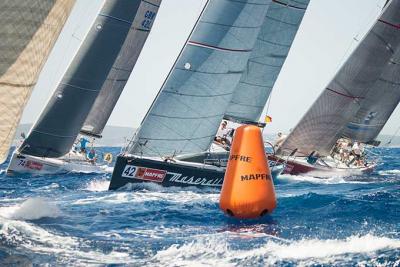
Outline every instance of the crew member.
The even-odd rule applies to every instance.
[[[81,137],[80,140],[80,149],[81,153],[86,153],[86,148],[88,142],[89,144],[89,140],[85,139],[87,138]]]
[[[93,164],[96,162],[97,158],[97,156],[95,150],[92,148],[89,152],[88,154],[87,152],[87,160]]]
[[[279,132],[277,135],[278,137],[276,141],[275,142],[274,146],[276,149],[280,147],[286,139],[287,137],[288,136],[281,133],[283,132]]]
[[[231,138],[230,133],[233,130],[227,128],[227,121],[223,121],[221,124],[220,128],[219,128],[216,136],[214,140],[224,145],[226,145],[230,146],[231,145],[230,136]]]
[[[352,147],[352,152],[355,158],[356,162],[357,165],[359,166],[363,165],[362,158],[363,149],[362,148],[359,142],[354,142],[353,146]]]

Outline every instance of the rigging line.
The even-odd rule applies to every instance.
[[[374,9],[375,11],[375,7],[373,7],[366,18],[364,19],[355,35],[354,36],[349,44],[342,57],[338,63],[336,68],[334,69],[338,70],[342,67],[343,67],[345,62],[344,62],[346,58],[348,58],[349,53],[352,49],[351,49],[354,43],[360,41],[358,38],[361,32],[366,31],[363,29],[369,25],[367,23],[371,17],[375,14]],[[369,27],[370,31],[372,29],[376,22],[371,26]],[[364,34],[364,38],[368,33],[368,32]],[[353,50],[354,51],[357,48],[354,48]],[[378,6],[379,7],[377,3],[376,6]],[[378,18],[379,20],[379,15]],[[363,26],[366,25],[367,25],[367,26]]]

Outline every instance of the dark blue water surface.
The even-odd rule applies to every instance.
[[[369,176],[344,178],[334,177],[324,180],[306,176],[281,176],[275,181],[278,200],[278,207],[272,215],[259,220],[244,222],[229,218],[220,211],[218,206],[219,194],[217,190],[166,188],[151,184],[134,187],[130,190],[111,192],[107,190],[111,174],[82,174],[76,173],[33,177],[29,176],[5,177],[6,164],[0,166],[0,266],[11,263],[23,264],[79,266],[117,264],[133,266],[230,266],[303,265],[324,266],[328,265],[357,266],[400,266],[400,149],[389,149],[381,148],[374,151],[381,156],[381,163],[375,172]],[[103,148],[102,150],[117,153],[119,148]]]

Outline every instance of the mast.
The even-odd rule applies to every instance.
[[[101,137],[102,132],[126,84],[139,56],[141,51],[139,48],[144,46],[157,13],[161,2],[161,0],[148,0],[146,1],[142,1],[139,8],[135,19],[131,27],[121,50],[107,77],[93,106],[81,130],[81,133],[90,136]]]
[[[244,122],[258,122],[265,105],[287,57],[302,20],[309,4],[309,0],[299,0],[295,1],[289,0],[273,0],[270,7],[267,12],[265,19],[251,55],[240,81],[234,92],[231,102],[225,115],[225,118],[233,121]]]
[[[133,145],[128,149],[129,153],[148,156],[172,156],[176,154],[193,153],[207,150],[216,134],[219,125],[231,100],[233,91],[240,79],[256,40],[267,10],[270,4],[270,0],[229,1],[225,0],[209,0],[171,71],[147,114],[134,138]]]
[[[37,81],[39,74],[51,51],[73,7],[75,0],[2,0],[0,3],[0,38],[1,42],[0,51],[0,164],[6,160],[9,149],[15,136],[16,129],[21,119],[22,113],[26,104]]]
[[[60,157],[69,152],[92,107],[114,64],[123,49],[123,45],[137,16],[143,16],[138,11],[142,1],[138,0],[106,0],[77,53],[42,113],[24,142],[19,149],[21,153],[43,157]],[[143,22],[147,18],[141,17]],[[135,49],[141,50],[141,46]]]
[[[400,47],[400,4],[400,0],[393,0],[388,4],[379,18],[358,46],[340,69],[333,79],[290,134],[282,146],[278,153],[283,154],[290,153],[297,148],[297,155],[308,155],[315,150],[322,156],[327,156],[339,138],[343,135],[346,125],[356,116],[368,94],[374,87],[385,70],[391,63],[396,50]]]

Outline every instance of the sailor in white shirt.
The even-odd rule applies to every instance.
[[[278,133],[278,137],[276,141],[275,142],[274,146],[275,148],[279,148],[283,143],[286,140],[287,136],[288,135],[285,135],[280,132]]]
[[[225,144],[230,146],[231,143],[230,138],[230,131],[231,133],[232,129],[227,128],[227,121],[223,121],[221,124],[221,125],[218,130],[216,137],[215,136],[215,141],[219,142],[225,145]]]

